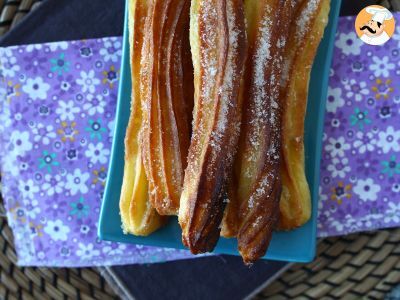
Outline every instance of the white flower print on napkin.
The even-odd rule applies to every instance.
[[[353,99],[358,102],[362,101],[369,93],[368,86],[367,88],[367,83],[364,81],[357,81],[354,79],[347,80],[347,79],[343,81],[346,92],[346,97],[349,98]]]
[[[115,120],[113,119],[112,121],[108,122],[107,126],[109,130],[109,136],[111,139],[114,135],[115,125]]]
[[[57,42],[49,43],[48,45],[51,51],[53,52],[59,49],[63,50],[67,50],[69,45],[68,42],[64,41],[60,41],[62,42]]]
[[[56,109],[56,113],[59,115],[61,120],[64,121],[68,120],[69,121],[73,121],[74,119],[74,115],[80,112],[80,108],[77,106],[75,106],[73,101],[72,100],[66,101],[60,100],[58,103],[58,108]]]
[[[68,238],[68,233],[70,232],[70,228],[66,225],[64,225],[62,221],[59,219],[54,221],[50,220],[49,220],[44,228],[44,232],[48,234],[54,241],[66,241]]]
[[[27,45],[25,49],[26,49],[26,52],[31,52],[35,50],[40,50],[44,47],[43,46],[42,44],[30,44],[32,45]]]
[[[330,137],[328,140],[329,143],[325,146],[325,150],[330,153],[332,157],[336,157],[336,156],[340,157],[344,157],[345,155],[345,151],[350,150],[351,147],[350,146],[346,141],[344,137],[338,137],[337,139]]]
[[[89,259],[95,256],[99,256],[100,255],[100,251],[94,248],[94,245],[91,243],[87,244],[89,245],[82,244],[84,243],[79,243],[79,248],[76,252],[76,255],[82,259]]]
[[[50,139],[54,139],[56,136],[53,125],[45,125],[41,123],[40,123],[31,129],[34,136],[34,141],[37,142],[41,142],[45,145],[49,145],[50,141]]]
[[[3,172],[8,172],[14,177],[18,176],[20,173],[20,166],[17,161],[17,153],[15,153],[11,152],[10,154],[3,158],[3,162],[2,160],[3,166]]]
[[[88,192],[88,188],[86,184],[87,180],[89,179],[90,175],[88,172],[83,172],[79,169],[77,167],[72,174],[67,174],[66,179],[67,177],[67,181],[65,185],[65,188],[70,191],[71,195],[76,195],[78,192],[84,194]]]
[[[26,206],[25,212],[28,217],[32,219],[35,219],[37,215],[41,212],[41,207],[40,209],[38,200],[34,199],[24,199],[23,204],[24,202],[25,208]]]
[[[381,220],[383,217],[383,215],[381,214],[369,214],[371,215],[366,215],[362,217],[357,219],[357,223],[358,229],[367,228],[371,228],[375,224],[377,220]]]
[[[104,113],[104,108],[106,107],[106,103],[104,100],[103,96],[99,94],[95,95],[89,94],[87,96],[87,102],[84,104],[83,109],[88,111],[88,114],[91,116],[97,113],[102,114]]]
[[[378,141],[377,146],[381,148],[383,152],[384,153],[388,153],[391,151],[399,152],[400,150],[400,131],[396,131],[392,126],[390,126],[385,130],[387,131],[382,131],[378,133],[379,140]]]
[[[41,77],[37,77],[35,78],[28,78],[22,87],[23,92],[25,92],[31,99],[35,100],[39,99],[44,100],[47,98],[47,93],[50,89],[50,85],[44,81]]]
[[[13,55],[13,51],[11,49],[5,48],[0,48],[0,64],[2,67],[2,72],[4,77],[14,77],[16,73],[16,72],[20,71],[20,67],[17,63],[17,58]]]
[[[341,88],[332,88],[328,87],[328,91],[327,100],[326,110],[329,112],[336,113],[337,109],[344,106],[345,102],[345,101],[342,97],[342,92]]]
[[[332,163],[328,165],[327,170],[330,171],[333,178],[339,177],[340,178],[345,178],[346,174],[347,173],[351,171],[350,165],[349,167],[348,165],[348,161],[349,162],[348,158],[338,158],[336,157],[332,159]]]
[[[119,39],[113,37],[108,39],[108,40],[104,42],[104,48],[101,48],[99,52],[103,57],[105,62],[111,61],[114,62],[118,62],[121,55],[121,47],[122,45]]]
[[[47,173],[44,177],[45,182],[43,183],[42,187],[43,191],[46,191],[48,196],[52,196],[55,194],[60,194],[63,190],[65,183],[61,176],[57,174],[53,176]]]
[[[326,201],[328,200],[328,196],[324,194],[323,195],[323,190],[321,186],[319,188],[319,200],[318,204],[320,209],[322,206],[322,202]]]
[[[344,228],[344,222],[342,221],[337,220],[334,216],[330,216],[328,219],[327,223],[333,228],[335,228],[336,232],[342,232]]]
[[[366,152],[367,151],[374,151],[375,149],[375,145],[377,144],[377,140],[374,137],[374,133],[370,132],[365,133],[360,131],[356,133],[356,138],[358,139],[354,141],[353,146],[358,149],[359,153],[362,154]]]
[[[10,107],[8,103],[3,102],[2,106],[1,104],[0,107],[0,133],[9,128],[12,123],[12,119],[10,109]],[[0,99],[4,99],[6,98],[5,93],[5,91],[3,95],[2,92],[3,94],[1,83],[0,86]]]
[[[7,77],[0,81],[0,97],[9,101],[0,101],[0,151],[2,183],[2,191],[8,207],[8,218],[13,230],[19,265],[28,265],[67,267],[78,267],[103,264],[107,265],[156,262],[191,257],[189,252],[103,242],[98,239],[97,234],[100,199],[104,192],[104,182],[107,176],[112,141],[110,137],[114,119],[118,89],[108,84],[106,71],[111,70],[116,74],[120,74],[122,38],[111,38],[11,47],[6,50],[6,55],[0,54],[0,61],[8,60]],[[52,68],[58,58],[63,59],[69,68]],[[32,67],[36,58],[40,58],[41,70]],[[91,56],[82,55],[82,49]],[[5,74],[0,70],[0,77]],[[119,78],[115,78],[115,86]]]
[[[95,146],[92,142],[88,145],[88,149],[85,152],[86,157],[88,157],[93,164],[99,163],[103,164],[107,163],[109,154],[110,154],[110,150],[104,147],[103,143],[99,143]]]
[[[339,37],[340,38],[336,40],[335,45],[338,48],[342,50],[343,54],[348,55],[352,54],[353,55],[359,55],[361,52],[361,47],[364,43],[357,37],[356,33],[352,31],[353,32],[345,33],[340,33]]]
[[[369,69],[374,72],[375,77],[381,77],[379,76],[388,77],[390,71],[395,69],[395,64],[389,62],[389,57],[385,55],[382,59],[376,56],[373,56],[372,59],[373,63],[371,63]]]
[[[76,81],[81,87],[83,93],[84,93],[88,92],[93,94],[95,91],[96,86],[100,84],[100,79],[97,78],[96,79],[94,70],[90,70],[89,72],[81,71],[80,74],[81,78],[77,79]]]
[[[121,255],[126,252],[127,247],[125,244],[119,243],[116,245],[111,244],[113,243],[107,243],[103,248],[102,250],[104,254],[111,255]]]
[[[30,138],[29,132],[16,130],[11,133],[10,141],[8,147],[9,150],[12,151],[15,156],[19,155],[23,155],[27,152],[31,150],[32,150],[32,143],[31,143],[29,138]]]
[[[384,222],[387,223],[393,223],[391,222],[399,223],[400,221],[400,203],[396,203],[392,202],[388,204],[389,208],[388,209],[385,213]]]
[[[19,189],[24,199],[33,199],[35,195],[35,194],[39,192],[39,187],[35,185],[34,181],[31,179],[26,180],[28,181],[19,181]]]
[[[374,181],[371,177],[367,179],[361,179],[357,180],[356,184],[353,189],[354,193],[358,195],[362,201],[376,201],[378,198],[378,193],[379,193],[381,189],[380,185],[374,183]]]

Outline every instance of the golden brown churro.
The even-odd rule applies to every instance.
[[[305,175],[304,156],[304,125],[311,68],[328,19],[330,0],[190,0],[130,0],[129,19],[131,48],[132,94],[131,114],[125,142],[126,151],[124,176],[120,204],[121,215],[124,230],[139,235],[149,234],[164,224],[167,218],[159,215],[179,215],[183,242],[194,254],[212,251],[221,235],[225,237],[237,237],[239,251],[245,263],[250,264],[265,255],[275,228],[290,229],[302,226],[311,216],[310,192]],[[190,140],[192,119],[193,132]]]
[[[193,89],[193,72],[187,68],[187,60],[186,55],[190,57],[188,44],[184,39],[189,39],[187,32],[189,21],[189,0],[153,0],[149,6],[150,16],[145,25],[146,29],[145,40],[143,50],[141,80],[141,95],[144,123],[141,141],[142,145],[142,153],[145,163],[145,168],[150,184],[150,202],[161,215],[176,215],[178,212],[188,148],[190,141],[190,120],[189,115],[193,100],[193,94],[189,94]]]
[[[246,38],[243,11],[242,0],[192,0],[190,35],[193,62],[194,66],[195,98],[193,133],[188,158],[188,166],[185,173],[184,189],[181,197],[179,215],[179,221],[182,228],[182,241],[194,253],[200,253],[213,250],[220,234],[220,225],[224,210],[223,191],[227,178],[231,173],[232,160],[235,153],[239,126],[240,105],[238,104],[240,83],[242,75],[246,49]]]
[[[159,216],[154,208],[150,204],[148,196],[148,182],[144,171],[140,149],[139,140],[139,133],[142,127],[142,113],[140,99],[140,68],[144,29],[143,25],[146,19],[148,11],[148,1],[142,0],[131,0],[129,3],[129,34],[131,65],[132,79],[131,112],[126,134],[125,143],[125,157],[124,174],[120,200],[120,211],[123,230],[132,234],[145,236],[150,234],[161,226],[165,221],[165,217]]]
[[[221,236],[227,238],[232,238],[236,237],[238,232],[240,223],[239,218],[239,205],[237,197],[237,190],[236,192],[237,185],[237,181],[236,174],[233,173],[230,182],[228,182],[224,198],[224,200],[227,204],[225,209],[223,218],[221,226]]]
[[[249,50],[244,83],[244,106],[239,151],[237,160],[239,173],[238,186],[239,215],[240,223],[238,235],[238,247],[245,263],[251,263],[263,256],[267,249],[279,215],[279,202],[281,190],[280,164],[281,158],[281,109],[280,92],[281,68],[283,61],[282,53],[286,44],[292,6],[290,1],[278,0],[246,0],[245,4],[248,27],[249,45]]]
[[[304,152],[304,124],[307,105],[309,80],[312,66],[320,42],[327,24],[330,7],[330,1],[318,0],[304,1],[297,14],[291,26],[291,32],[297,32],[288,43],[285,56],[285,70],[282,83],[282,89],[284,108],[282,130],[283,152],[283,161],[281,170],[283,186],[280,205],[280,217],[279,228],[287,230],[296,228],[306,223],[311,215],[311,196],[305,173]]]

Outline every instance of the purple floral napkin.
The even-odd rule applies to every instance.
[[[0,49],[0,160],[2,179],[2,187],[9,223],[13,230],[20,265],[53,266],[83,266],[156,262],[193,257],[186,251],[102,242],[97,237],[97,221],[106,177],[112,138],[121,53],[121,37],[14,47]],[[383,47],[363,45],[354,32],[354,18],[342,18],[340,21],[331,73],[325,126],[320,194],[319,223],[319,236],[335,235],[400,225],[400,119],[400,28],[398,27],[394,38]]]
[[[8,221],[14,233],[16,248],[20,265],[52,266],[83,266],[158,262],[192,257],[187,251],[129,245],[100,241],[97,237],[97,223],[106,177],[114,124],[121,54],[121,37],[92,40],[52,43],[48,44],[23,46],[0,49],[0,62],[2,73],[0,81],[0,152],[2,179],[2,192],[6,205]]]
[[[336,40],[334,57],[331,70],[326,113],[321,171],[319,221],[319,236],[329,236],[388,227],[395,227],[400,225],[400,55],[400,26],[397,26],[395,34],[392,39],[383,46],[369,46],[358,39],[354,30],[354,17],[340,18]],[[399,14],[394,14],[395,18],[400,21]]]

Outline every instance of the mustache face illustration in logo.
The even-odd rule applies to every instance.
[[[358,37],[365,43],[371,45],[381,45],[385,43],[390,39],[394,32],[395,28],[395,21],[392,13],[387,9],[383,7],[376,5],[372,5],[374,6],[369,6],[362,10],[361,10],[356,19],[355,25]]]
[[[374,30],[370,27],[367,25],[365,25],[359,29],[362,31],[367,30],[372,34],[376,34],[376,30]]]
[[[385,27],[385,25],[378,21],[370,20],[370,21],[364,24],[360,27],[360,30],[364,32],[367,36],[373,37],[381,35],[384,31]]]

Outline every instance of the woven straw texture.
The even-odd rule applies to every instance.
[[[393,229],[367,233],[350,235],[345,237],[324,239],[319,243],[317,260],[310,264],[296,264],[262,292],[256,299],[271,299],[275,300],[294,299],[381,299],[396,286],[400,283],[400,229]]]
[[[345,299],[382,299],[387,292],[400,282],[400,229],[393,229],[355,235],[339,238],[330,238],[322,240],[318,247],[318,258],[311,264],[296,264],[265,290],[258,295],[256,299]],[[60,268],[20,268],[15,266],[16,258],[11,231],[4,217],[0,217],[0,299],[116,299],[117,297],[95,268],[72,269]],[[30,11],[40,5],[41,0],[0,0],[0,37],[14,26]],[[393,10],[400,10],[400,0],[384,0],[381,4]],[[0,199],[0,214],[4,216],[4,208]]]
[[[28,13],[40,5],[42,1],[34,0],[0,0],[0,36],[5,33],[13,27]]]

